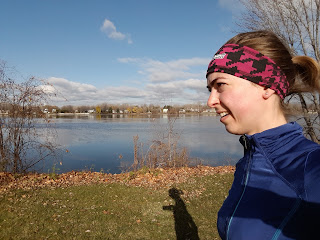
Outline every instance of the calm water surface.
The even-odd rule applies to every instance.
[[[133,161],[133,137],[139,135],[139,142],[143,142],[144,152],[148,149],[152,140],[158,140],[168,133],[168,129],[171,124],[175,133],[180,137],[178,142],[180,147],[187,147],[190,156],[195,162],[213,166],[226,165],[235,164],[243,154],[243,150],[241,145],[238,140],[239,136],[232,135],[226,132],[224,126],[219,121],[219,117],[213,116],[191,115],[185,115],[177,117],[171,117],[164,115],[155,117],[151,116],[134,117],[127,115],[118,115],[97,117],[93,115],[87,115],[83,116],[56,117],[52,119],[55,124],[58,134],[56,140],[63,148],[69,150],[63,154],[62,165],[57,164],[58,172],[67,172],[73,170],[86,170],[101,171],[113,173],[119,173],[123,170],[121,166],[131,165]],[[47,160],[43,166],[43,172],[51,171],[54,164],[52,160]]]

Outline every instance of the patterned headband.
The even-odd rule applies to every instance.
[[[268,57],[253,49],[248,47],[235,44],[226,44],[220,48],[213,58],[209,64],[206,77],[211,73],[218,72],[227,73],[250,81],[257,84],[271,89],[275,91],[280,97],[282,100],[286,95],[288,91],[289,84],[284,73],[276,63]]]

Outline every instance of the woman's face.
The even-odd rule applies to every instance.
[[[214,72],[207,77],[207,83],[208,87],[211,92],[207,103],[209,107],[214,108],[220,116],[220,121],[225,125],[226,129],[229,133],[240,135],[245,134],[251,135],[263,131],[265,126],[264,125],[263,117],[264,113],[263,104],[263,100],[264,88],[249,81],[229,74],[224,73]]]

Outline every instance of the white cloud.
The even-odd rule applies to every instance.
[[[145,89],[148,94],[148,99],[151,101],[158,101],[169,102],[167,101],[183,104],[188,103],[201,102],[205,103],[207,99],[208,95],[206,84],[205,74],[207,69],[207,66],[210,60],[209,58],[198,58],[180,59],[164,62],[156,60],[143,58],[121,58],[117,61],[128,64],[136,64],[139,68],[138,72],[146,78],[147,85],[146,83]]]
[[[52,77],[48,79],[48,82],[54,86],[57,97],[52,99],[53,103],[60,106],[65,105],[94,105],[105,102],[120,103],[129,103],[133,101],[130,99],[142,99],[147,97],[147,93],[143,90],[137,88],[125,86],[112,87],[98,88],[92,85],[70,81],[68,79]],[[139,100],[142,102],[144,100]]]
[[[206,58],[201,58],[181,59],[165,62],[150,59],[136,58],[119,58],[118,61],[124,63],[131,63],[136,64],[143,70],[139,70],[139,74],[147,75],[147,80],[154,83],[161,82],[166,82],[173,81],[178,79],[197,78],[195,77],[202,78],[205,74],[206,69],[208,62],[209,64],[210,59]],[[202,71],[195,71],[193,68],[199,66],[203,66]]]
[[[114,23],[107,19],[105,19],[100,29],[103,32],[111,39],[118,40],[122,40],[127,39],[128,43],[130,44],[134,43],[133,42],[130,35],[122,33],[118,31],[117,30],[114,24]]]
[[[103,102],[116,103],[142,104],[146,103],[161,104],[166,104],[169,100],[180,104],[184,104],[196,102],[201,102],[205,103],[208,94],[205,86],[206,82],[205,80],[193,79],[182,80],[156,84],[150,83],[145,86],[140,88],[127,86],[107,87],[99,89],[92,85],[74,82],[61,78],[52,77],[48,79],[48,82],[53,85],[57,96],[52,100],[52,104],[60,106],[67,105],[96,105]],[[51,88],[49,92],[54,92]]]
[[[170,100],[171,101],[182,104],[189,103],[200,102],[205,103],[208,96],[208,92],[206,88],[206,80],[194,79],[188,79],[186,80],[182,80],[163,83],[147,84],[146,86],[146,90],[153,93],[153,98],[156,99],[166,101]]]
[[[62,78],[57,78],[53,77],[48,79],[48,82],[54,86],[58,93],[59,98],[55,98],[54,102],[58,102],[57,105],[96,105],[103,102],[116,103],[140,104],[149,103],[162,105],[169,104],[184,104],[200,102],[204,104],[207,100],[208,94],[206,87],[205,73],[210,59],[202,58],[179,59],[165,62],[150,59],[140,58],[122,58],[117,60],[124,64],[134,64],[138,66],[137,72],[141,77],[140,82],[135,84],[134,87],[128,86],[118,86],[99,88],[93,85],[75,82]]]
[[[202,91],[206,90],[205,79],[201,80],[197,79],[188,79],[186,80],[174,81],[165,83],[151,84],[147,84],[147,88],[155,90],[165,90],[173,92],[180,93],[186,89],[189,89],[198,92],[204,92]]]

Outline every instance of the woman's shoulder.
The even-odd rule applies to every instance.
[[[307,156],[305,166],[306,164],[306,168],[318,167],[320,170],[320,145],[316,146],[315,147],[315,148],[309,151]],[[319,173],[319,178],[320,176],[320,171]]]
[[[287,124],[287,125],[289,129],[292,129],[292,135],[288,134],[291,138],[291,140],[289,144],[295,145],[295,147],[296,149],[306,153],[307,154],[320,149],[320,145],[319,144],[312,141],[304,136],[303,129],[297,122],[291,122]],[[317,153],[318,152],[314,153],[317,154]]]
[[[308,153],[305,164],[304,173],[304,182],[305,190],[308,201],[315,202],[320,202],[320,147],[318,147]]]

